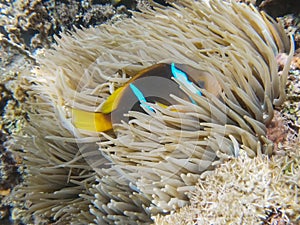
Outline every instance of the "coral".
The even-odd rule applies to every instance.
[[[259,13],[254,7],[233,2],[184,0],[170,7],[158,6],[133,13],[133,17],[98,26],[65,33],[56,38],[57,45],[40,53],[36,58],[37,65],[30,75],[26,73],[26,90],[28,101],[22,106],[28,113],[29,122],[21,131],[26,135],[15,138],[18,144],[24,148],[23,156],[27,174],[22,185],[17,189],[13,196],[17,206],[13,214],[26,223],[43,221],[60,224],[79,223],[113,224],[140,223],[150,223],[150,215],[169,213],[187,205],[190,200],[189,192],[194,192],[193,199],[204,199],[224,197],[224,203],[214,199],[213,203],[201,201],[207,214],[203,221],[211,219],[210,214],[219,203],[230,204],[230,197],[241,197],[244,192],[252,203],[256,203],[251,191],[258,193],[262,186],[253,185],[259,182],[267,188],[274,188],[261,182],[265,180],[272,182],[272,169],[266,166],[281,162],[269,163],[262,153],[271,156],[273,152],[273,142],[267,138],[267,126],[272,121],[275,107],[281,106],[286,96],[284,89],[294,49],[281,25],[263,13]],[[151,104],[155,112],[129,112],[130,122],[115,125],[113,132],[96,133],[76,129],[72,122],[72,108],[93,112],[99,111],[104,101],[119,87],[141,70],[154,64],[171,62],[186,64],[209,73],[217,79],[222,89],[222,96],[215,96],[203,89],[203,96],[198,96],[180,84],[180,88],[194,99],[196,105],[175,96],[176,106],[167,107]],[[274,202],[279,202],[277,197],[273,199],[262,199],[262,205],[251,204],[248,212],[243,211],[247,217],[261,211],[269,202],[279,210]],[[291,210],[297,210],[290,193],[293,183],[288,179],[283,192],[291,204]],[[196,186],[197,180],[216,167],[215,178],[204,177],[205,181]],[[284,53],[288,54],[282,66],[277,65],[276,57]],[[239,216],[235,209],[229,210],[232,220]],[[248,177],[240,177],[242,173],[253,175],[252,181],[247,183]],[[208,188],[205,196],[199,193],[203,185]],[[287,210],[285,202],[281,202],[280,210]],[[260,156],[254,159],[247,158],[244,153],[251,157]],[[299,179],[293,173],[290,179]],[[248,205],[241,201],[236,205]],[[242,154],[241,158],[229,160]],[[221,192],[224,185],[227,193]],[[227,176],[233,185],[227,183]],[[241,181],[244,186],[237,186]]]
[[[20,45],[23,49],[30,45],[30,39],[37,35],[39,35],[42,42],[39,47],[44,46],[48,46],[53,41],[48,39],[50,31],[52,33],[52,25],[50,21],[51,18],[48,14],[47,9],[43,6],[42,1],[28,0],[28,1],[4,2],[1,3],[2,11],[2,15],[0,22],[0,26],[2,27],[2,31],[4,31],[4,36],[6,37],[14,43]],[[31,47],[37,47],[36,45]]]
[[[243,154],[238,158],[232,159],[222,165],[202,178],[199,182],[191,197],[191,206],[184,207],[179,212],[163,217],[159,216],[155,217],[155,225],[172,224],[198,224],[204,225],[212,224],[216,225],[231,224],[298,224],[300,220],[300,212],[298,200],[299,196],[300,175],[299,159],[300,161],[300,150],[299,146],[294,146],[296,150],[292,155],[283,157],[279,156],[275,156],[270,159],[268,157],[262,156],[251,159]]]
[[[1,106],[0,110],[1,116],[0,123],[1,129],[8,134],[19,133],[27,119],[26,118],[26,111],[23,110],[21,105],[24,103],[27,95],[25,90],[21,87],[19,83],[18,78],[19,73],[11,71],[7,73],[4,73],[0,80],[1,102],[0,106]],[[20,66],[20,72],[22,70]],[[25,73],[25,69],[23,72]]]
[[[0,201],[1,199],[0,208],[0,224],[9,224],[11,208],[13,203],[9,201],[9,197],[16,185],[20,183],[22,179],[23,171],[22,158],[15,152],[21,149],[17,147],[14,139],[9,135],[16,135],[17,133],[21,135],[21,131],[27,121],[27,113],[23,110],[22,106],[24,103],[27,96],[25,90],[20,86],[19,73],[10,68],[9,72],[2,73],[0,79],[0,91],[1,95],[0,104],[0,114],[1,112],[0,123],[1,128],[0,135],[0,165],[1,169],[0,184]],[[20,65],[16,62],[17,69],[25,73],[29,71],[20,64],[25,62],[23,61],[19,61]]]
[[[0,104],[1,108],[0,106],[0,112],[2,116],[4,113],[4,108],[9,100],[13,97],[11,97],[11,92],[8,90],[7,89],[4,84],[0,84],[1,98]]]
[[[299,98],[300,90],[299,82],[300,70],[298,69],[294,70],[291,71],[293,72],[289,75],[288,79],[287,88],[287,99],[284,103],[282,111],[283,116],[287,119],[289,127],[290,127],[295,130],[297,134],[299,133],[300,123],[299,117],[300,115],[299,106],[300,96]]]
[[[294,36],[295,41],[295,45],[296,53],[299,54],[300,42],[300,16],[299,14],[297,15],[287,15],[285,16],[281,19],[287,32],[293,34]],[[296,56],[297,58],[297,55]]]
[[[267,127],[267,138],[273,142],[274,143],[274,147],[273,154],[276,155],[276,154],[281,155],[286,155],[286,151],[282,150],[282,146],[287,146],[289,142],[293,142],[293,141],[298,134],[297,129],[291,125],[295,123],[291,119],[291,114],[288,118],[287,115],[287,111],[286,113],[287,108],[281,108],[281,112],[277,111],[275,111],[273,120],[271,122]],[[285,107],[288,105],[284,104]]]
[[[300,29],[299,16],[286,15],[281,19],[287,32],[294,35],[295,41],[295,45],[296,51],[291,63],[291,70],[289,75],[286,90],[287,88],[287,101],[285,101],[282,111],[283,115],[286,119],[290,128],[295,130],[295,133],[299,133],[299,127],[300,123],[299,118],[300,114],[299,109],[299,103],[300,97],[299,99],[300,88],[299,84],[300,66],[300,62],[299,58],[300,52]],[[287,60],[287,55],[284,54],[277,58],[281,68]]]
[[[6,66],[15,61],[19,54],[32,61],[35,61],[33,56],[36,49],[41,48],[49,48],[54,41],[53,35],[58,35],[61,31],[68,30],[72,30],[74,26],[80,27],[81,26],[88,27],[92,25],[100,24],[114,17],[115,20],[129,15],[130,14],[124,6],[100,5],[93,3],[93,1],[83,1],[81,2],[73,0],[63,1],[54,1],[28,0],[6,1],[2,0],[0,3],[1,12],[0,23],[0,43],[1,65]],[[108,3],[107,1],[102,4]]]
[[[86,11],[89,12],[85,14],[83,18],[83,23],[87,25],[88,24],[100,24],[107,20],[109,18],[116,14],[115,9],[112,5],[94,5],[89,9]]]
[[[4,220],[9,220],[9,213],[11,206],[9,202],[5,199],[10,193],[14,186],[20,183],[21,181],[21,176],[19,171],[21,171],[21,167],[19,168],[20,162],[21,164],[21,160],[22,159],[18,158],[15,159],[10,149],[7,148],[8,143],[7,145],[8,140],[7,139],[7,135],[1,131],[0,132],[0,219],[2,223],[6,221]]]

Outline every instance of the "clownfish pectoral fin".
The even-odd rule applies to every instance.
[[[77,109],[72,109],[72,121],[75,127],[79,129],[91,131],[96,132],[102,132],[107,131],[112,129],[112,124],[110,120],[110,114],[105,114],[97,112],[89,112]]]
[[[162,108],[166,109],[166,108],[170,107],[166,105],[158,102],[155,103]],[[175,109],[171,109],[172,112],[177,112],[179,111]]]
[[[155,103],[162,108],[166,109],[168,106],[164,104],[157,102]]]

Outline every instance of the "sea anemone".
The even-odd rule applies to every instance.
[[[17,195],[28,202],[28,210],[37,217],[44,216],[60,222],[81,222],[110,223],[149,222],[149,215],[159,213],[167,213],[189,203],[187,192],[195,190],[195,185],[203,172],[210,170],[228,158],[239,156],[241,149],[251,157],[263,154],[272,155],[273,142],[266,138],[266,126],[273,118],[273,107],[281,105],[285,98],[285,85],[293,51],[293,41],[290,47],[289,41],[281,25],[263,13],[258,12],[254,7],[233,2],[215,1],[197,1],[185,0],[170,7],[158,6],[133,13],[132,18],[85,29],[78,29],[70,34],[62,34],[53,48],[38,55],[37,60],[40,66],[33,71],[33,75],[28,78],[32,84],[30,94],[31,104],[27,105],[31,122],[25,133],[34,138],[21,138],[25,151],[25,162],[28,174],[22,187],[17,191]],[[101,107],[110,95],[141,70],[158,63],[171,63],[187,65],[197,70],[207,72],[216,79],[222,90],[221,94],[217,96],[202,88],[203,95],[199,96],[179,82],[180,88],[193,99],[193,103],[173,95],[176,104],[166,107],[157,104],[147,103],[152,110],[144,108],[144,112],[128,111],[129,121],[114,125],[114,129],[104,133],[94,132],[77,129],[72,122],[72,109],[90,112],[101,112]],[[279,71],[275,56],[285,52],[290,54],[282,71]]]

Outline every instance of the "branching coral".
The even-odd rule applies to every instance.
[[[227,224],[258,224],[267,223],[271,211],[275,214],[274,209],[281,213],[276,214],[286,224],[298,224],[300,212],[299,205],[299,186],[300,182],[299,159],[299,146],[296,146],[296,150],[291,156],[281,157],[276,156],[270,159],[264,156],[251,159],[243,155],[236,159],[233,159],[225,163],[214,171],[200,180],[191,198],[191,206],[181,209],[179,213],[163,217],[156,217],[156,224],[178,224],[177,221],[181,224],[212,224],[216,225]]]
[[[0,23],[1,31],[12,43],[17,44],[24,50],[26,46],[29,47],[31,43],[33,47],[49,46],[51,42],[49,34],[53,30],[52,25],[46,8],[41,1],[29,0],[27,1],[20,1],[12,2],[8,1],[6,2],[2,0],[0,4],[2,9]]]
[[[75,214],[88,215],[88,203],[91,208],[90,213],[94,215],[97,223],[124,223],[131,219],[137,222],[148,222],[147,215],[159,212],[169,212],[187,204],[189,199],[185,192],[193,191],[202,172],[213,168],[227,159],[239,155],[241,148],[251,157],[264,153],[271,156],[273,143],[266,138],[266,126],[273,118],[273,107],[281,105],[285,98],[284,88],[293,51],[281,25],[252,7],[233,2],[213,1],[195,1],[185,0],[172,7],[158,7],[133,14],[133,18],[127,19],[111,24],[107,24],[62,35],[54,49],[48,50],[37,59],[41,66],[34,71],[32,97],[38,98],[33,102],[30,117],[32,123],[27,132],[36,137],[30,144],[24,142],[27,157],[28,173],[27,184],[16,194],[24,195],[23,199],[30,202],[29,212],[35,211],[36,216],[45,215],[59,221],[72,221]],[[76,129],[72,123],[72,108],[93,112],[100,111],[101,106],[114,91],[141,70],[154,64],[172,62],[189,65],[196,69],[210,73],[220,84],[222,91],[220,98],[204,89],[201,97],[181,85],[182,90],[195,100],[195,104],[173,96],[178,103],[166,108],[151,103],[152,111],[146,109],[144,113],[131,111],[129,123],[116,124],[112,132],[104,133],[93,133]],[[283,69],[279,74],[276,56],[284,51],[290,54]],[[41,194],[36,191],[50,182],[53,186]],[[90,147],[97,142],[100,149]],[[64,197],[63,204],[57,199]],[[80,200],[85,202],[79,206]],[[97,182],[95,176],[98,172]]]
[[[0,65],[5,67],[19,59],[18,54],[22,55],[27,59],[34,61],[34,51],[39,48],[49,48],[54,41],[53,36],[58,34],[63,30],[71,30],[75,26],[79,27],[81,26],[88,27],[92,25],[100,24],[112,18],[116,20],[122,17],[126,17],[130,14],[124,6],[115,7],[106,3],[110,1],[104,1],[100,6],[98,2],[88,0],[82,1],[69,0],[65,1],[58,1],[52,0],[48,1],[34,0],[18,0],[14,1],[8,0],[0,0],[0,54],[1,58]]]

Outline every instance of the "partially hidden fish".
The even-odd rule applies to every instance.
[[[210,73],[196,69],[188,65],[171,63],[172,64],[160,63],[149,67],[139,72],[120,88],[119,88],[109,96],[102,106],[101,112],[90,112],[76,109],[72,109],[72,120],[74,125],[79,129],[98,132],[102,132],[110,130],[113,128],[113,124],[121,123],[121,121],[128,122],[130,118],[124,115],[130,111],[136,111],[145,112],[143,107],[153,111],[153,110],[146,102],[156,103],[163,107],[167,107],[176,104],[176,102],[170,95],[172,94],[180,98],[190,101],[195,104],[197,103],[181,89],[176,80],[197,95],[201,96],[202,94],[199,88],[205,89],[209,92],[217,96],[220,94],[221,90],[220,86],[215,78]]]

